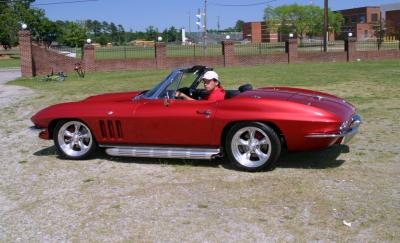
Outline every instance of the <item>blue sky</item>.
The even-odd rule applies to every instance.
[[[94,2],[41,6],[37,6],[45,10],[47,16],[53,20],[72,20],[70,21],[89,19],[94,19],[102,21],[113,22],[116,24],[122,24],[126,30],[140,31],[151,25],[155,26],[161,31],[171,26],[189,29],[189,17],[190,15],[191,30],[196,32],[195,18],[198,8],[203,8],[204,4],[204,0],[171,0],[167,1],[157,0],[146,1],[146,0],[131,1],[125,0],[99,0]],[[263,9],[268,5],[263,5],[244,7],[221,7],[214,4],[250,4],[264,2],[261,0],[208,0],[208,17],[207,19],[209,28],[217,29],[217,20],[219,15],[221,29],[234,26],[236,20],[241,19],[245,21],[260,21],[263,17]],[[378,6],[382,4],[396,3],[400,0],[330,0],[329,5],[332,10],[336,10],[350,8],[366,6]],[[274,7],[284,4],[290,4],[294,3],[303,4],[309,4],[312,2],[316,5],[323,7],[324,0],[276,0],[268,3]],[[36,4],[58,2],[64,0],[36,0]]]

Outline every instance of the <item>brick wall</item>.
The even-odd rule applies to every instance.
[[[312,62],[332,62],[341,61],[343,62],[347,60],[347,57],[346,52],[329,52],[325,53],[321,52],[317,52],[315,53],[299,53],[297,58],[297,62],[301,63]]]
[[[36,45],[37,44],[32,44],[32,51],[33,73],[37,75],[41,76],[49,74],[53,72],[56,73],[60,72],[69,73],[74,72],[75,64],[82,60],[63,55],[56,52],[45,47]]]
[[[392,59],[400,59],[400,51],[386,50],[382,50],[380,51],[356,51],[355,53],[355,57],[356,59],[365,60],[373,60]]]
[[[99,71],[133,70],[156,69],[170,69],[178,67],[186,67],[196,65],[205,65],[213,67],[246,66],[279,63],[331,62],[340,61],[372,60],[389,59],[400,59],[400,49],[394,50],[368,51],[356,51],[356,41],[354,37],[346,41],[345,52],[312,52],[306,53],[297,51],[297,39],[290,39],[286,44],[286,53],[255,55],[235,55],[234,44],[228,41],[222,43],[222,55],[214,56],[166,57],[166,50],[164,42],[155,44],[155,54],[154,58],[130,59],[110,59],[100,60],[96,59],[94,47],[90,45],[85,46],[83,60],[65,56],[40,45],[32,44],[30,33],[26,31],[19,32],[20,41],[21,63],[21,69],[23,77],[32,77],[36,75],[46,75],[52,72],[56,73],[62,71],[66,73],[74,72],[75,64],[81,63],[86,72]]]
[[[32,77],[36,75],[33,68],[32,55],[32,46],[31,35],[29,31],[21,31],[18,33],[19,37],[20,50],[21,70],[22,76],[27,77]]]

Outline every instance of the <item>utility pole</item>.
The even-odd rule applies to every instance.
[[[189,27],[188,25],[189,29],[188,27],[189,34],[191,31],[191,12],[188,12],[188,19]]]
[[[324,31],[323,29],[324,39],[323,46],[324,52],[327,52],[328,36],[329,32],[328,34],[328,0],[324,0]]]
[[[220,30],[220,16],[217,16],[217,29],[219,33]]]
[[[204,3],[204,45],[206,48],[207,42],[207,0],[205,0]]]

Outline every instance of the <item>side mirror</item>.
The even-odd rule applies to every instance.
[[[164,106],[169,106],[170,102],[169,104],[169,100],[168,96],[164,96],[163,101]]]

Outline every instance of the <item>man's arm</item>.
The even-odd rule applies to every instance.
[[[186,100],[194,100],[194,99],[179,91],[177,91],[175,95],[176,97],[180,97]]]

